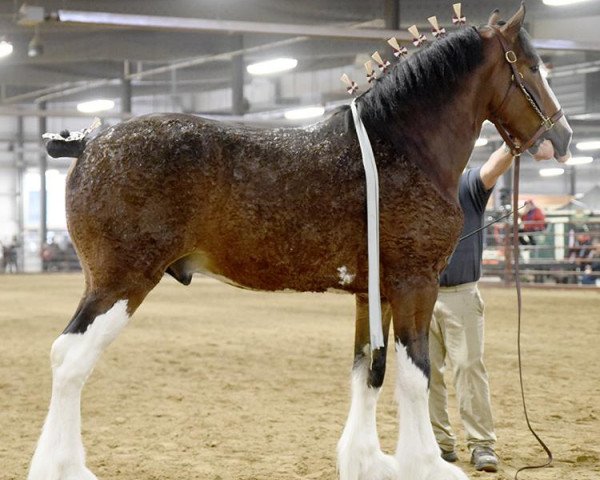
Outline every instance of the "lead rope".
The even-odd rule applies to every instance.
[[[520,472],[525,470],[543,468],[550,465],[553,460],[552,452],[534,430],[531,426],[527,410],[524,389],[522,370],[521,345],[521,317],[522,303],[519,264],[519,252],[518,217],[517,212],[520,166],[520,154],[516,154],[514,164],[513,187],[513,212],[516,212],[513,216],[513,248],[514,266],[515,282],[517,294],[518,312],[518,330],[517,335],[518,367],[521,395],[524,414],[528,428],[537,441],[547,454],[548,458],[544,464],[531,466],[524,466],[519,468],[515,473],[514,479],[518,480],[518,476]]]

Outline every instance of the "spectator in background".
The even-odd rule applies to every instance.
[[[18,273],[17,252],[18,244],[17,237],[14,237],[12,243],[7,246],[3,246],[3,271],[10,273]]]
[[[581,284],[584,285],[596,285],[596,278],[597,278],[594,274],[594,269],[592,264],[587,264],[584,268],[582,277],[581,278]]]
[[[575,257],[582,259],[591,259],[594,253],[594,248],[592,242],[592,238],[590,234],[586,231],[577,235],[576,240],[576,247],[577,251]]]
[[[541,209],[534,204],[533,200],[530,199],[525,201],[525,205],[524,212],[520,215],[522,223],[520,230],[519,230],[522,235],[519,236],[520,243],[523,245],[536,245],[536,241],[533,232],[537,232],[544,231],[546,228],[545,214]]]

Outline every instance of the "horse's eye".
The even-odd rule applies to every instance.
[[[538,73],[540,69],[540,66],[539,65],[536,65],[531,67],[530,68],[533,73]]]

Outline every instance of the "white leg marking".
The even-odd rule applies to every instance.
[[[396,480],[398,476],[398,467],[394,458],[388,455],[383,454],[381,450],[376,427],[376,407],[380,389],[371,388],[367,385],[368,371],[368,355],[364,360],[354,367],[351,381],[352,396],[349,414],[343,433],[338,443],[338,472],[341,480]]]
[[[82,388],[103,350],[112,342],[127,323],[129,316],[126,310],[128,300],[119,300],[106,313],[98,316],[83,334],[62,334],[53,344],[51,352],[51,360],[53,375],[52,395],[49,410],[30,468],[28,480],[96,480],[95,476],[85,467],[85,454],[81,437],[80,401]]]
[[[457,467],[446,462],[440,457],[440,452],[431,426],[428,407],[428,381],[422,370],[417,367],[410,358],[404,345],[396,343],[397,359],[397,376],[396,395],[399,411],[399,437],[395,456],[401,469],[399,479],[406,480],[468,480],[467,476]]]

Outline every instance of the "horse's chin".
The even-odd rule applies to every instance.
[[[545,148],[549,150],[544,153],[543,159],[555,158],[558,162],[562,163],[566,163],[571,157],[571,152],[567,149],[565,155],[560,155],[559,150],[554,144],[551,139],[550,142],[547,142],[548,145]],[[528,151],[532,156],[536,157],[540,153],[540,145],[547,139],[541,138],[536,141]]]
[[[527,151],[533,156],[537,154],[539,151],[541,143],[545,140],[541,138],[539,138]]]
[[[571,152],[567,150],[567,154],[563,156],[559,156],[555,157],[560,163],[565,163],[570,159],[572,158]]]
[[[566,152],[564,155],[560,155],[560,149],[556,146],[554,144],[551,139],[550,144],[553,149],[553,157],[560,163],[566,163],[570,158],[571,160],[572,155],[569,149],[567,147]]]

